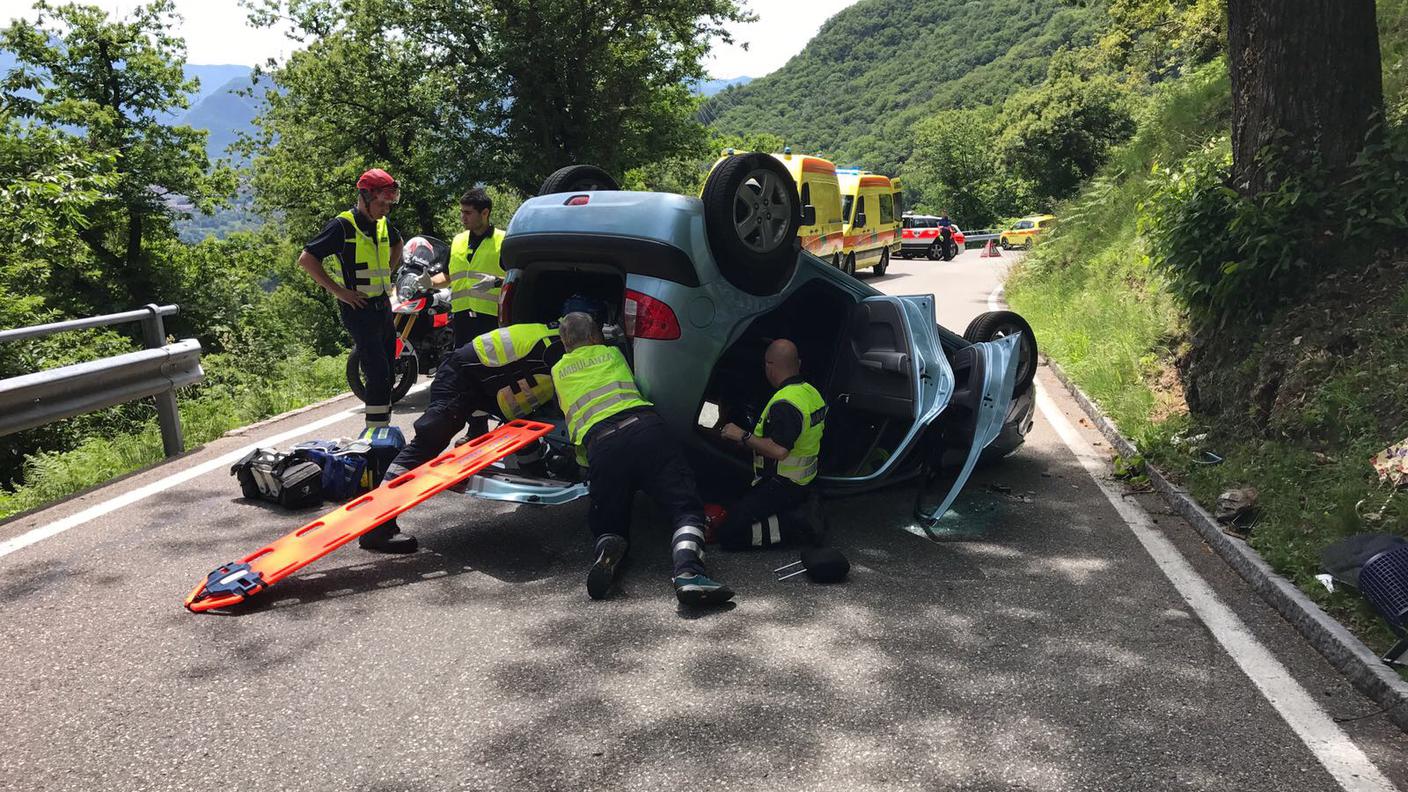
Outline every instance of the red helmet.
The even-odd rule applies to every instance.
[[[384,170],[377,168],[373,168],[362,174],[357,181],[356,186],[358,190],[374,191],[386,188],[397,188],[398,184],[392,176]]]

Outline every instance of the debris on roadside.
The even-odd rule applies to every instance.
[[[1401,487],[1408,483],[1408,438],[1388,447],[1371,458],[1370,463],[1377,474],[1381,483],[1390,483],[1395,487]]]
[[[1216,501],[1216,509],[1214,516],[1217,521],[1225,525],[1236,524],[1239,519],[1255,512],[1259,498],[1259,492],[1253,487],[1245,487],[1226,491],[1219,495]]]

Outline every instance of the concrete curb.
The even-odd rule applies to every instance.
[[[1250,546],[1225,534],[1212,516],[1187,493],[1152,465],[1146,465],[1147,474],[1154,488],[1173,510],[1188,521],[1208,544],[1362,693],[1385,709],[1389,719],[1403,731],[1408,729],[1408,684],[1361,641],[1321,609],[1293,584],[1273,571],[1269,564]],[[1131,457],[1138,454],[1137,449],[1054,361],[1046,363],[1088,417],[1121,455]]]

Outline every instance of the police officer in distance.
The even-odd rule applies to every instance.
[[[366,380],[365,423],[367,429],[389,425],[396,336],[390,305],[391,275],[400,262],[403,239],[398,230],[388,222],[387,214],[400,197],[399,187],[394,179],[383,169],[371,169],[362,174],[356,184],[358,197],[355,206],[331,219],[319,235],[307,244],[297,262],[323,288],[338,300],[340,317],[360,354],[363,372]],[[339,280],[333,280],[323,267],[323,260],[330,256],[337,257]]]
[[[592,599],[607,598],[626,551],[633,493],[641,488],[670,513],[674,529],[672,537],[673,585],[679,602],[690,606],[726,603],[734,594],[728,587],[708,577],[703,563],[704,511],[692,474],[676,438],[635,385],[632,372],[620,350],[605,344],[599,323],[586,313],[571,312],[561,320],[560,334],[566,353],[552,368],[552,378],[572,443],[585,452],[590,502],[588,521],[595,540],[595,559],[587,578],[587,592]]]
[[[788,339],[777,339],[766,348],[764,364],[767,381],[776,389],[751,433],[730,422],[721,429],[722,437],[739,443],[754,454],[754,481],[748,492],[729,509],[715,536],[725,550],[768,547],[784,543],[804,543],[815,539],[814,528],[802,508],[807,501],[811,484],[816,477],[827,407],[818,390],[802,378],[800,357],[796,345]]]

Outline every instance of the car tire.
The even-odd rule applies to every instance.
[[[885,275],[888,267],[890,256],[890,252],[888,248],[884,248],[882,252],[880,260],[874,267],[874,271],[876,275],[881,276]]]
[[[840,253],[836,254],[833,254],[831,263],[833,267],[838,270],[842,270],[842,259]]]
[[[621,189],[616,180],[602,169],[595,166],[582,164],[563,167],[555,171],[545,179],[540,187],[538,195],[543,195],[572,192],[581,192],[607,190],[615,191]]]
[[[1018,332],[1022,335],[1019,348],[1019,359],[1017,373],[1017,381],[1014,393],[1019,394],[1024,393],[1030,386],[1034,378],[1038,363],[1038,346],[1033,330],[1027,321],[1017,312],[1002,310],[982,313],[973,319],[963,333],[963,337],[971,343],[985,342],[1008,336]]]
[[[798,231],[801,220],[801,209],[794,180],[783,164],[768,154],[749,153],[730,156],[715,167],[706,180],[701,197],[704,207],[706,233],[719,270],[730,283],[755,296],[769,296],[776,293],[785,285],[795,268],[799,253]]]
[[[1023,242],[1022,249],[1025,251],[1031,251],[1033,244],[1030,237]]]
[[[855,256],[853,253],[847,255],[845,259],[844,272],[852,277],[856,277],[857,270],[856,265]]]
[[[941,259],[941,253],[939,243],[935,240],[926,251],[926,257],[933,262]]]

